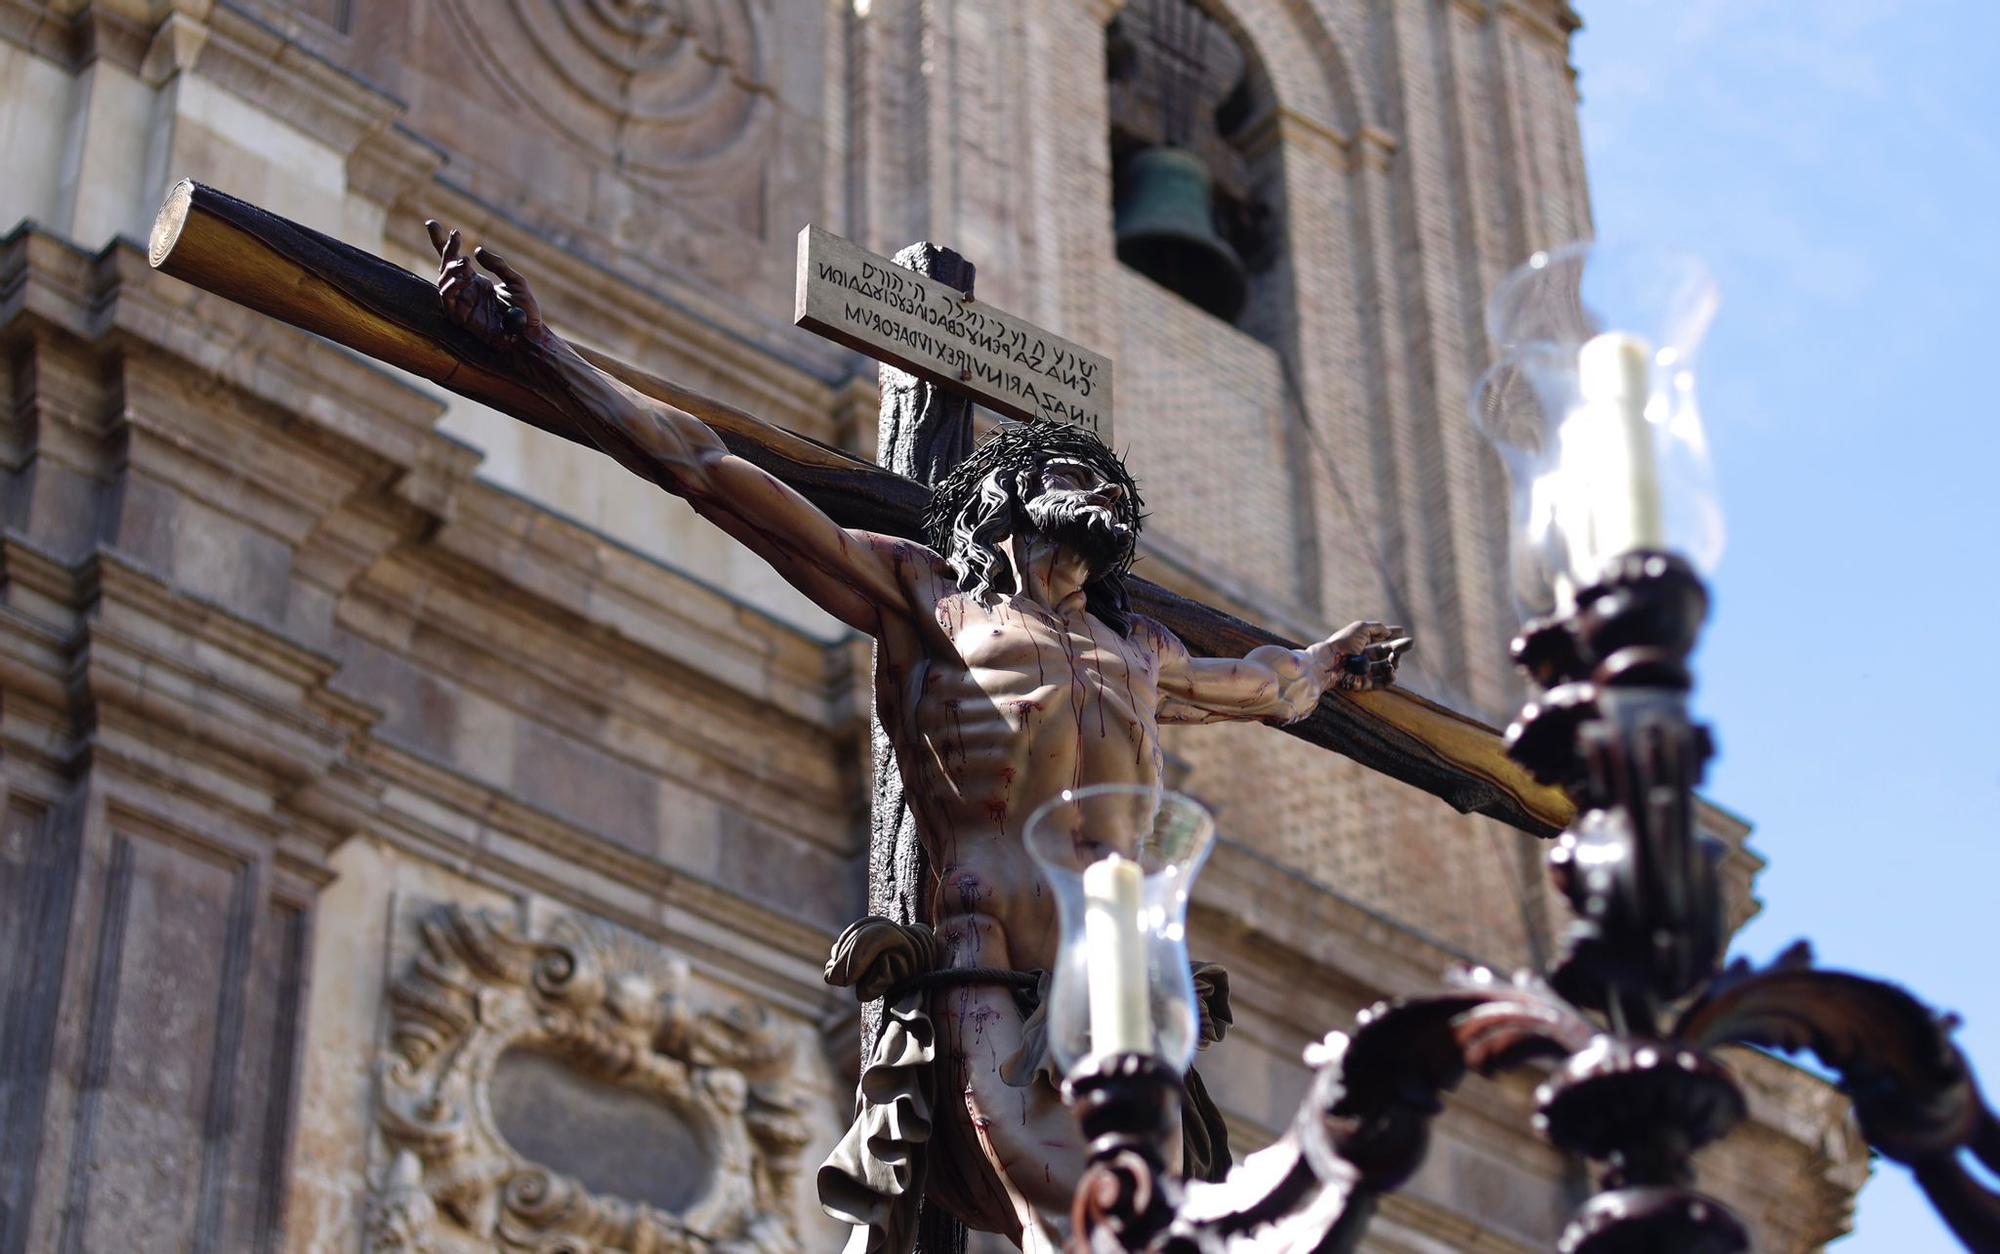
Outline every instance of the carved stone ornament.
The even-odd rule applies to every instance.
[[[442,8],[460,39],[474,52],[466,66],[493,77],[507,95],[573,143],[612,161],[625,174],[671,185],[714,176],[719,159],[754,166],[773,108],[757,7],[748,0],[448,0]]]
[[[792,1040],[753,1005],[698,1011],[688,1002],[686,965],[636,935],[593,921],[565,916],[537,936],[493,913],[444,905],[421,923],[421,952],[390,993],[391,1035],[381,1057],[377,1120],[388,1159],[372,1191],[367,1228],[370,1250],[444,1251],[482,1249],[559,1254],[793,1254],[799,1247],[793,1223],[796,1159],[809,1134],[792,1085]]]

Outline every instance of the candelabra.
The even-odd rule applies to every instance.
[[[1804,944],[1762,968],[1721,964],[1726,935],[1715,842],[1697,831],[1694,791],[1713,748],[1707,730],[1688,716],[1689,660],[1708,606],[1702,574],[1718,557],[1722,537],[1693,390],[1693,353],[1715,305],[1712,284],[1685,260],[1576,246],[1535,258],[1497,290],[1488,325],[1502,360],[1479,387],[1474,413],[1506,462],[1513,491],[1514,587],[1529,615],[1511,650],[1533,693],[1508,732],[1509,753],[1538,779],[1567,789],[1578,812],[1547,858],[1554,881],[1575,914],[1562,957],[1546,975],[1456,971],[1439,994],[1381,1003],[1307,1053],[1316,1078],[1288,1133],[1216,1183],[1179,1180],[1167,1166],[1178,1080],[1192,1051],[1192,1002],[1181,935],[1187,894],[1209,838],[1185,799],[1063,797],[1044,809],[1029,840],[1063,894],[1064,959],[1052,992],[1068,1095],[1093,1155],[1073,1202],[1071,1249],[1076,1254],[1269,1254],[1349,1250],[1359,1239],[1379,1198],[1407,1181],[1425,1154],[1428,1124],[1464,1073],[1540,1067],[1534,1127],[1557,1147],[1601,1165],[1597,1187],[1559,1237],[1562,1254],[1728,1254],[1750,1248],[1742,1222],[1695,1187],[1691,1156],[1745,1118],[1745,1097],[1713,1051],[1728,1044],[1813,1052],[1839,1079],[1871,1147],[1910,1168],[1947,1225],[1972,1250],[2000,1250],[2000,1197],[1970,1174],[1966,1157],[2000,1172],[2000,1129],[1942,1019],[1896,984],[1815,968]],[[1096,846],[1091,832],[1127,832],[1124,850]],[[1122,806],[1103,823],[1089,807]]]

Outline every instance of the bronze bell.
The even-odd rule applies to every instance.
[[[1204,163],[1191,150],[1175,145],[1157,145],[1132,154],[1120,171],[1115,202],[1115,234],[1118,259],[1221,319],[1233,322],[1247,298],[1247,272],[1235,249],[1215,230],[1210,176]]]

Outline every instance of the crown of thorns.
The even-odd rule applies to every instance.
[[[996,472],[1019,503],[1036,494],[1032,479],[1047,462],[1060,458],[1073,459],[1089,466],[1123,491],[1114,511],[1136,532],[1144,516],[1143,503],[1136,483],[1117,454],[1092,432],[1076,426],[1047,422],[1004,424],[993,431],[960,464],[935,485],[923,521],[926,538],[933,549],[948,556],[954,546],[954,532],[965,510],[979,500],[984,483]],[[1129,570],[1132,558],[1129,553],[1116,569],[1105,573],[1122,576]]]

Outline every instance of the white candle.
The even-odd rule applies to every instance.
[[[1662,548],[1666,542],[1652,431],[1645,414],[1651,390],[1652,347],[1641,338],[1609,332],[1585,342],[1578,357],[1578,403],[1565,420],[1561,434],[1564,484],[1563,530],[1569,544],[1571,573],[1580,580],[1593,580],[1612,557],[1634,550]]]
[[[1098,1055],[1151,1051],[1145,943],[1139,927],[1143,875],[1137,862],[1114,855],[1086,867],[1081,878],[1086,907],[1085,930],[1092,1053]]]

